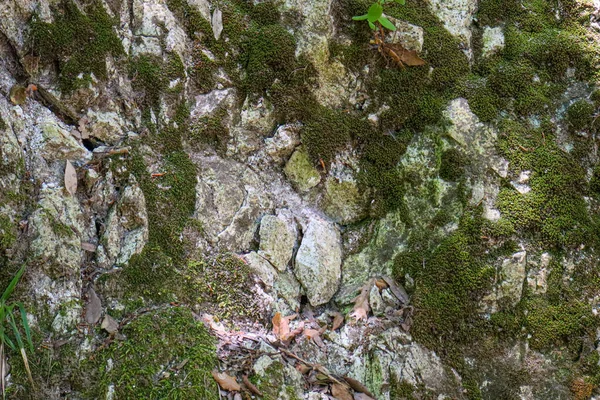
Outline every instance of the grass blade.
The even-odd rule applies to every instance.
[[[28,344],[31,351],[33,354],[34,350],[33,345],[31,337],[31,331],[28,322],[27,318],[27,314],[24,307],[22,303],[17,303],[20,311],[21,317],[25,331]]]
[[[11,313],[9,316],[9,323],[13,329],[20,351],[29,380],[33,388],[34,384],[30,369],[23,342],[20,334],[17,327],[13,314]]]
[[[0,302],[2,302],[6,301],[11,294],[18,283],[25,270],[26,266],[24,264],[19,270],[16,275],[15,275],[6,289],[0,298]]]

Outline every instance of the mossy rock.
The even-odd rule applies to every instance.
[[[301,191],[304,192],[309,190],[319,184],[321,177],[319,172],[311,161],[308,154],[304,148],[305,147],[299,146],[294,152],[286,164],[284,171],[289,180]]]
[[[54,23],[48,23],[41,21],[35,14],[30,24],[29,47],[33,53],[40,56],[43,63],[49,65],[54,63],[58,65],[59,84],[62,91],[68,93],[91,82],[92,73],[98,80],[107,78],[106,63],[106,57],[110,55],[117,57],[125,54],[121,42],[114,29],[118,21],[111,18],[103,7],[101,2],[91,2],[85,9],[84,14],[72,0],[63,0],[54,10]],[[79,78],[82,73],[84,78]]]
[[[215,338],[210,335],[202,323],[196,320],[189,309],[181,307],[168,307],[139,315],[122,329],[121,333],[127,338],[123,341],[116,341],[96,355],[96,360],[90,362],[91,366],[100,364],[100,376],[92,390],[100,397],[105,397],[109,386],[113,386],[115,398],[140,399],[168,398],[172,399],[187,398],[207,399],[219,399],[218,388],[210,373],[217,365]]]

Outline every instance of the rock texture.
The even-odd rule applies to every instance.
[[[4,0],[0,6],[0,292],[6,288],[22,265],[26,270],[7,300],[23,338],[27,319],[35,351],[24,346],[36,386],[31,386],[19,354],[7,342],[18,343],[11,320],[3,321],[7,399],[239,399],[251,395],[213,384],[215,370],[241,384],[246,375],[264,399],[360,399],[367,393],[375,400],[416,399],[476,399],[579,400],[600,398],[599,335],[600,161],[598,145],[600,39],[598,3],[581,1],[417,0],[385,2],[383,12],[397,30],[370,30],[366,21],[351,18],[368,12],[368,2],[320,0],[245,1],[231,0]]]

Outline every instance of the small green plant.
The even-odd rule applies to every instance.
[[[384,4],[394,2],[403,5],[405,4],[405,0],[378,0],[370,5],[368,10],[366,14],[359,16],[355,16],[351,19],[356,20],[367,20],[369,25],[372,30],[377,30],[375,23],[378,22],[384,27],[394,32],[396,29],[395,25],[384,16],[383,12],[383,8]]]
[[[19,331],[14,314],[16,307],[19,311],[29,348],[33,353],[33,346],[31,338],[31,333],[27,319],[27,315],[24,307],[21,302],[7,302],[10,296],[14,290],[25,270],[25,266],[22,266],[13,278],[3,293],[0,298],[0,382],[3,398],[5,398],[5,383],[4,376],[6,375],[5,366],[5,345],[15,351],[19,351],[23,360],[29,380],[32,386],[34,385],[22,337]],[[17,345],[10,339],[9,333],[12,329]]]

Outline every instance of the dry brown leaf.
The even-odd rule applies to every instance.
[[[418,53],[416,51],[412,50],[408,50],[400,46],[403,51],[400,52],[400,58],[403,63],[409,66],[420,66],[425,65],[426,61],[419,57]],[[400,45],[395,45],[398,46]]]
[[[350,392],[349,388],[342,384],[337,383],[333,383],[331,387],[331,392],[335,399],[340,400],[354,400],[352,395]]]
[[[272,320],[273,326],[273,333],[281,340],[285,341],[291,339],[302,331],[298,332],[291,336],[289,325],[290,321],[297,317],[297,314],[293,314],[289,316],[283,317],[280,312],[277,312]]]
[[[388,287],[387,283],[382,279],[376,279],[375,281],[375,285],[377,286],[380,291]]]
[[[113,334],[117,332],[118,332],[119,325],[117,321],[115,319],[108,315],[106,315],[101,325],[101,328],[107,331],[108,333]]]
[[[354,299],[355,305],[351,314],[352,317],[358,321],[362,319],[367,319],[370,308],[368,300],[370,291],[374,283],[374,279],[370,279],[361,289],[361,293]]]
[[[324,342],[322,340],[321,336],[320,336],[322,332],[320,330],[312,329],[305,329],[304,331],[304,335],[310,339],[312,339],[320,348],[324,348],[325,346]]]
[[[298,371],[303,375],[305,375],[313,369],[303,363],[297,363],[295,367],[297,371]]]
[[[344,379],[346,382],[354,391],[362,393],[370,397],[374,398],[375,396],[371,393],[369,391],[362,383],[357,380],[347,376],[345,376]]]
[[[388,285],[391,291],[394,295],[394,296],[398,298],[402,304],[408,304],[410,300],[410,299],[407,292],[406,291],[401,285],[397,283],[391,278],[387,276],[383,276],[382,278]]]
[[[333,323],[332,328],[331,330],[334,331],[338,329],[343,323],[344,322],[344,318],[342,314],[339,312],[335,312],[334,315]]]
[[[71,162],[67,160],[65,169],[64,178],[65,187],[68,193],[74,196],[77,190],[77,174]]]
[[[367,395],[363,393],[354,393],[354,400],[375,400],[374,398]]]
[[[97,248],[95,244],[88,242],[81,242],[81,248],[86,251],[91,252],[95,252]]]
[[[231,376],[226,373],[220,373],[215,370],[214,369],[211,373],[213,377],[222,389],[230,391],[241,391],[241,386],[237,382],[235,378]]]

